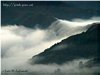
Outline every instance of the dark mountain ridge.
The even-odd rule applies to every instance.
[[[86,58],[86,59],[88,58],[92,58],[96,57],[98,58],[100,53],[99,48],[100,47],[99,44],[100,38],[99,34],[100,30],[100,23],[93,23],[92,25],[87,31],[80,34],[74,35],[68,38],[61,41],[61,42],[54,45],[50,48],[45,50],[45,51],[33,57],[32,56],[32,60],[31,63],[40,64],[50,64],[54,63],[58,64],[62,64],[66,62],[71,61],[75,59]],[[34,63],[33,61],[34,59]]]
[[[25,27],[34,28],[36,25],[40,27],[41,28],[47,28],[49,27],[51,23],[55,21],[55,17],[63,19],[71,20],[75,18],[88,19],[94,16],[100,16],[100,2],[98,1],[90,1],[92,2],[84,1],[85,2],[80,1],[76,2],[78,1],[2,1],[1,4],[1,8],[2,6],[1,11],[2,9],[1,14],[2,14],[1,16],[2,20],[1,18],[1,24],[2,26],[7,25],[24,25]],[[10,5],[12,4],[16,5],[18,4],[22,5],[26,4],[30,5],[31,4],[34,6],[8,6],[8,7],[4,5]]]

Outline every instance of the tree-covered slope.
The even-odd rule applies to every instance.
[[[54,45],[50,48],[45,50],[45,51],[33,57],[32,56],[32,60],[31,63],[42,64],[52,64],[50,63],[62,64],[68,61],[70,61],[74,59],[87,58],[99,57],[100,52],[99,48],[100,46],[99,41],[100,43],[100,35],[99,37],[100,29],[100,23],[93,23],[92,25],[87,31],[80,34],[75,35],[63,40],[62,42],[61,40],[61,42]]]

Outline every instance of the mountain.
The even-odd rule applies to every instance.
[[[54,45],[52,47],[47,49],[43,52],[37,55],[32,57],[31,62],[31,64],[35,63],[36,64],[50,64],[54,63],[58,64],[62,64],[66,62],[71,61],[75,59],[86,58],[90,58],[99,57],[100,51],[99,49],[100,45],[99,43],[100,39],[99,32],[100,34],[100,23],[93,23],[89,29],[85,32],[83,32],[80,34],[74,35],[61,41],[61,42]]]
[[[37,25],[41,28],[47,28],[51,23],[55,21],[55,17],[63,19],[67,19],[69,20],[75,18],[84,18],[82,19],[90,18],[94,16],[100,16],[100,2],[98,1],[90,1],[92,2],[84,1],[85,2],[77,1],[79,2],[73,1],[1,1],[1,8],[2,6],[1,11],[2,9],[1,14],[2,14],[1,17],[2,18],[1,23],[2,27],[4,25],[12,25],[16,24],[19,25],[23,25],[27,27],[33,28]],[[32,5],[34,6],[13,6],[13,5],[19,5],[17,4],[22,5],[28,4],[27,5],[33,4]],[[9,6],[7,8],[7,5],[12,5],[12,6]]]

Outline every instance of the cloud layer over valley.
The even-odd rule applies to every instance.
[[[2,65],[2,70],[5,69],[10,69],[15,68],[23,64],[26,64],[27,61],[33,56],[42,52],[46,49],[50,47],[56,43],[59,42],[64,39],[70,36],[81,33],[81,32],[85,32],[90,26],[89,24],[91,24],[95,22],[100,22],[100,17],[93,17],[89,19],[84,20],[86,19],[74,19],[70,21],[68,20],[57,19],[55,22],[51,23],[51,25],[46,29],[41,29],[37,27],[33,29],[22,26],[24,25],[20,26],[15,25],[11,26],[11,25],[6,26],[2,26],[1,29],[1,55],[2,59],[1,57]],[[29,64],[27,62],[28,66]]]

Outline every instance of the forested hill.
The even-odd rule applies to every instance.
[[[100,23],[93,23],[92,25],[87,31],[80,34],[75,35],[63,40],[62,42],[61,40],[61,42],[54,45],[50,48],[45,50],[45,51],[33,57],[32,56],[32,62],[30,63],[43,64],[52,64],[50,63],[62,64],[68,61],[70,61],[74,59],[87,58],[100,57],[99,55],[100,53],[100,49],[99,51],[100,43],[99,45],[100,39],[100,34],[99,36],[100,30]],[[33,62],[34,59],[35,62]]]

